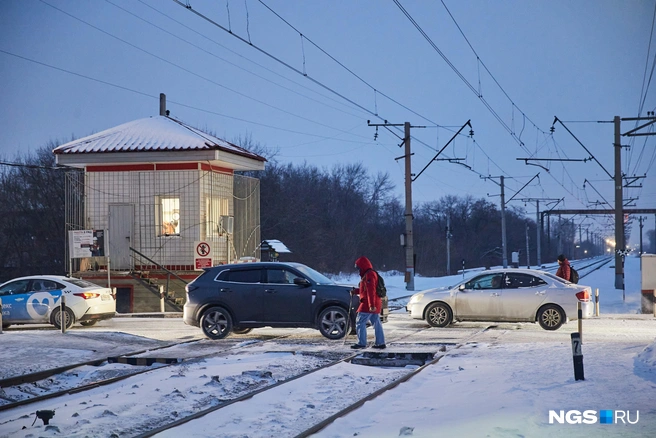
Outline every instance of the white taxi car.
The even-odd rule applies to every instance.
[[[116,313],[116,301],[111,289],[102,287],[84,280],[62,276],[43,275],[17,278],[4,283],[0,285],[0,299],[2,303],[2,327],[5,328],[13,324],[53,324],[57,329],[61,328],[62,314],[61,309],[61,297],[65,295],[65,306],[63,318],[67,328],[78,322],[84,326],[89,326],[94,324],[98,321],[114,317]]]
[[[405,308],[414,319],[425,319],[432,327],[445,327],[455,321],[533,322],[537,321],[544,330],[556,330],[569,320],[578,320],[578,304],[581,303],[582,319],[593,316],[593,304],[591,300],[591,287],[568,282],[552,274],[539,270],[510,268],[485,271],[451,288],[431,289],[414,294]]]

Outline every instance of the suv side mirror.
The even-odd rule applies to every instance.
[[[310,282],[307,279],[299,277],[295,277],[297,278],[294,278],[294,284],[301,286],[306,287],[310,286]]]
[[[459,291],[463,291],[465,288],[465,284],[462,284],[458,287]]]

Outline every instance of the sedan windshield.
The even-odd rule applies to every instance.
[[[292,266],[298,270],[308,278],[314,282],[318,284],[335,284],[335,282],[330,279],[322,274],[311,268],[307,266],[300,264],[292,264]]]

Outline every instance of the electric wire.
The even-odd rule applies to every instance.
[[[226,90],[270,108],[274,109],[288,115],[323,127],[337,131],[342,132],[339,128],[331,127],[325,124],[291,112],[275,106],[228,87],[213,80],[155,54],[112,34],[77,17],[55,6],[50,4],[44,0],[39,1],[82,23],[100,32],[125,44],[135,49],[183,71],[196,77],[204,80]]]
[[[493,116],[518,144],[523,149],[528,153],[531,153],[526,147],[523,141],[517,137],[515,133],[487,101],[465,77],[432,40],[419,24],[414,19],[404,7],[400,4],[399,0],[393,0],[397,6],[429,44],[443,59],[463,82],[479,99]]]
[[[335,110],[356,117],[360,117],[345,110],[330,105],[317,99],[312,98],[290,88],[269,79],[215,54],[173,33],[169,30],[163,28],[116,4],[109,0],[104,0],[108,3],[159,30],[168,35],[172,36],[189,45],[225,63],[272,84],[285,90]],[[323,94],[319,93],[268,68],[241,55],[192,28],[149,5],[141,0],[137,0],[142,4],[170,20],[221,48],[273,74],[302,88],[340,105],[344,103]]]
[[[155,96],[141,91],[120,85],[62,68],[20,55],[0,49],[0,53],[15,57],[38,65],[102,84],[153,99],[159,100],[159,95]],[[183,103],[179,101],[168,99],[168,102],[187,108],[206,113],[211,114],[230,119],[285,132],[303,135],[323,139],[329,139],[333,138],[310,133],[283,128],[273,125],[266,124],[228,115],[214,111]],[[347,142],[362,143],[362,141],[348,140],[340,140]]]
[[[320,51],[361,82],[374,91],[375,94],[379,94],[392,102],[424,120],[434,125],[439,126],[438,123],[413,110],[395,99],[384,93],[372,85],[321,47],[310,39],[279,14],[270,7],[262,0],[258,0],[261,4],[288,26],[300,35],[307,41]],[[375,103],[375,108],[374,115],[377,115],[377,103]]]
[[[301,71],[253,43],[234,33],[228,31],[225,27],[188,5],[185,5],[178,0],[171,0],[175,3],[183,7],[209,23],[228,33],[242,42],[247,44],[262,54],[277,62],[296,73],[304,77],[325,90],[330,92],[351,104],[382,121],[385,120],[382,116],[349,98],[345,95],[337,91],[309,75]],[[415,137],[410,138],[425,146],[432,149],[430,145]],[[377,90],[378,94],[381,91]]]
[[[482,65],[485,70],[496,84],[502,92],[511,103],[513,108],[517,108],[520,112],[525,120],[527,120],[539,131],[546,134],[546,132],[538,127],[536,123],[531,120],[514,102],[513,100],[508,94],[482,60],[474,48],[456,20],[443,0],[441,2],[450,17],[472,51],[475,55],[478,62],[478,64]],[[479,89],[480,87],[480,78],[479,80]],[[521,132],[520,137],[521,139]]]

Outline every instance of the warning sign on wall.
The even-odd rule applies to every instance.
[[[194,250],[195,270],[201,270],[204,268],[213,267],[213,260],[212,249],[210,243],[203,241],[196,241],[194,244]]]

